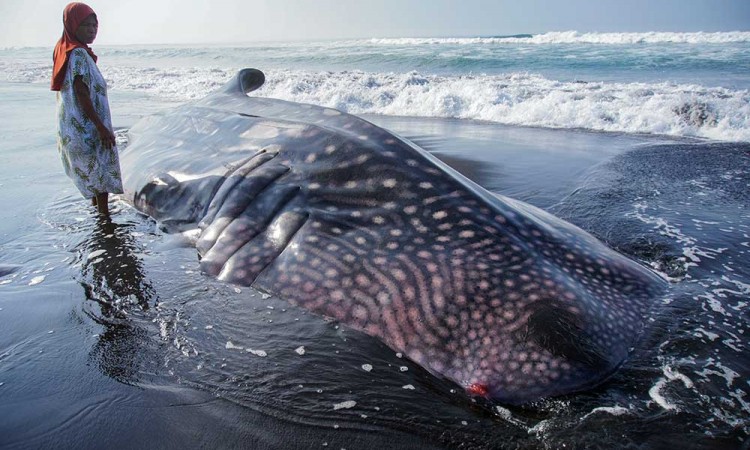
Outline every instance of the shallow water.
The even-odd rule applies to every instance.
[[[451,383],[439,380],[377,340],[252,290],[225,284],[199,274],[196,252],[186,236],[164,234],[156,223],[115,200],[114,223],[100,222],[62,173],[54,145],[53,100],[43,86],[5,83],[0,84],[3,144],[0,148],[0,399],[0,448],[76,447],[161,448],[184,447],[305,448],[531,448],[589,447],[704,448],[748,446],[750,416],[747,301],[750,293],[749,146],[641,136],[511,127],[469,121],[372,116],[367,117],[424,147],[488,189],[543,207],[591,232],[611,246],[654,268],[671,282],[670,293],[653,309],[648,330],[623,368],[607,383],[594,390],[514,408],[473,400]],[[140,115],[169,105],[140,94],[115,92],[112,100],[117,127],[128,128]]]

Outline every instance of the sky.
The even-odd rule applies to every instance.
[[[750,31],[750,0],[350,0],[89,0],[88,4],[96,11],[100,24],[96,45],[147,44],[193,44],[246,43],[262,41],[290,41],[388,37],[471,37],[559,31],[597,32],[696,31]],[[0,47],[52,46],[62,33],[61,16],[67,0],[0,0]]]

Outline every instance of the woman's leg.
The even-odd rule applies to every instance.
[[[97,193],[95,198],[97,209],[100,214],[105,216],[109,216],[108,199],[108,193],[104,192],[105,193]]]

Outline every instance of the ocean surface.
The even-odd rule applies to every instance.
[[[525,126],[704,137],[719,140],[750,141],[750,77],[750,32],[700,33],[587,34],[566,32],[507,37],[465,38],[379,39],[302,43],[270,43],[230,46],[146,46],[96,47],[110,89],[136,91],[176,100],[194,99],[219,86],[242,67],[258,67],[268,75],[268,82],[258,95],[330,106],[355,114],[371,114],[470,119]],[[50,72],[49,48],[0,49],[0,72],[7,81],[46,83]]]
[[[388,448],[748,448],[750,444],[750,209],[750,32],[700,33],[572,33],[465,38],[414,38],[199,46],[95,46],[107,82],[119,143],[127,146],[127,130],[142,117],[203,96],[222,85],[242,67],[263,69],[267,84],[250,95],[324,105],[356,114],[415,142],[489,190],[534,204],[587,230],[612,247],[651,268],[670,283],[669,293],[657,302],[631,357],[611,381],[593,390],[515,407],[470,399],[457,386],[433,376],[377,340],[253,290],[224,284],[199,273],[196,251],[184,236],[165,233],[159,225],[115,198],[114,224],[101,223],[64,175],[55,146],[54,95],[48,91],[52,48],[0,48],[0,345],[0,448]]]

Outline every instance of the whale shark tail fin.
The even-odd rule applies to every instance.
[[[265,76],[263,72],[257,69],[246,68],[239,71],[224,87],[224,92],[231,94],[240,93],[247,94],[261,87],[265,81]]]

